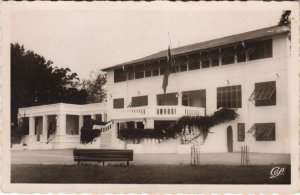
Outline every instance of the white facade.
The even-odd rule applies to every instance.
[[[57,134],[52,148],[76,147],[79,143],[78,137],[75,142],[67,141],[70,136],[65,134],[65,117],[69,114],[81,116],[87,114],[97,114],[95,113],[107,114],[107,121],[111,121],[112,128],[109,135],[103,136],[103,142],[108,142],[102,147],[134,149],[138,153],[183,153],[190,152],[190,146],[181,144],[179,139],[175,140],[170,139],[160,143],[156,140],[151,140],[145,139],[139,144],[126,143],[117,138],[117,125],[128,121],[143,122],[145,128],[154,128],[154,122],[164,120],[176,120],[180,117],[186,115],[198,115],[202,116],[211,114],[217,110],[217,88],[221,87],[241,85],[241,108],[237,108],[237,112],[239,116],[235,121],[217,126],[211,129],[212,133],[208,135],[207,139],[201,147],[201,152],[228,152],[228,143],[227,127],[232,126],[232,136],[233,152],[241,150],[241,146],[249,146],[251,152],[276,153],[290,153],[290,129],[288,121],[289,117],[288,103],[288,70],[290,66],[290,44],[288,31],[285,33],[275,33],[267,38],[272,40],[272,57],[253,60],[248,59],[244,62],[237,62],[237,56],[233,64],[222,65],[220,57],[220,65],[207,68],[203,68],[170,74],[166,93],[175,93],[178,101],[178,105],[158,105],[158,100],[157,95],[163,94],[162,85],[164,75],[153,76],[145,78],[129,80],[118,82],[114,82],[114,67],[107,69],[107,103],[80,106],[76,105],[57,104],[52,106],[24,108],[19,110],[19,114],[25,113],[30,119],[30,125],[33,121],[32,116],[43,116],[57,114],[59,120]],[[255,88],[255,83],[267,82],[269,81],[275,81],[276,85],[276,104],[269,106],[256,106],[249,99]],[[275,123],[275,141],[257,141],[253,135],[246,132],[256,123]],[[183,106],[182,104],[185,92],[196,91],[201,91],[205,98],[204,105],[188,106]],[[148,102],[146,106],[136,107],[129,107],[133,97],[148,96]],[[238,132],[237,123],[245,123],[245,141],[238,141]],[[119,98],[124,98],[124,108],[118,109],[113,109],[113,100]],[[28,142],[35,142],[30,140],[34,139],[32,126],[30,126],[30,133]],[[267,37],[258,37],[252,39],[264,39]],[[222,45],[214,45],[215,48],[224,46]],[[200,98],[194,95],[194,99]],[[79,122],[79,128],[83,124]],[[42,123],[46,123],[45,119]]]

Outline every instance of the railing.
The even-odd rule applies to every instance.
[[[111,121],[107,123],[107,124],[100,127],[101,132],[104,133],[108,132],[112,127],[112,122]]]
[[[66,142],[79,142],[80,140],[80,135],[66,135],[65,138]]]
[[[149,106],[145,107],[139,107],[120,109],[116,109],[112,110],[111,117],[113,119],[125,119],[140,118],[151,117],[166,118],[171,117],[178,118],[182,116],[201,116],[205,115],[205,108],[197,107],[177,106],[158,106],[150,107],[152,106]]]

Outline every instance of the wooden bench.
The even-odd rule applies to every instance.
[[[79,166],[81,161],[86,161],[103,162],[103,167],[105,162],[106,161],[125,161],[127,162],[127,166],[129,165],[129,161],[133,161],[133,150],[123,150],[105,149],[74,149],[73,152],[74,157],[74,161],[77,161]]]

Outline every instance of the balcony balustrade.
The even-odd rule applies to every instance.
[[[128,119],[147,118],[170,118],[175,119],[184,116],[204,116],[205,114],[205,108],[199,107],[176,106],[175,106],[147,106],[143,107],[134,107],[122,109],[113,109],[111,112],[111,118],[116,120],[117,119]]]

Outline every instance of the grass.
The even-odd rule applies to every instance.
[[[14,183],[101,183],[130,184],[290,184],[290,165],[280,165],[285,168],[285,175],[270,179],[270,170],[275,166],[249,166],[251,167],[206,165],[198,166],[176,165],[152,165],[130,166],[108,166],[104,167],[98,166],[56,165],[12,165],[11,170],[11,182]]]

